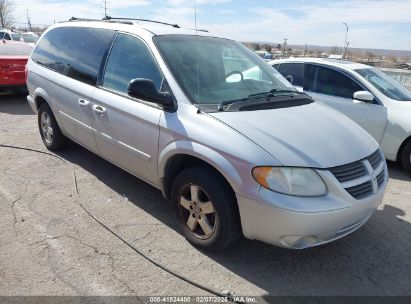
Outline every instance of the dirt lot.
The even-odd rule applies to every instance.
[[[346,238],[324,246],[302,251],[294,251],[278,248],[253,241],[244,240],[220,254],[205,254],[191,247],[176,230],[171,206],[162,197],[159,191],[80,147],[75,145],[58,154],[68,161],[77,174],[81,198],[91,211],[130,242],[157,261],[194,280],[217,290],[229,290],[239,295],[411,295],[411,178],[404,174],[396,164],[389,164],[390,180],[384,203],[365,226]],[[73,187],[70,169],[61,161],[45,155],[0,148],[0,295],[200,295],[206,293],[159,269],[139,256],[90,218],[79,205]],[[25,102],[25,97],[0,96],[0,143],[45,150],[38,134],[35,116]]]

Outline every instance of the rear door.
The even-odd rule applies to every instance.
[[[159,121],[163,111],[158,105],[143,100],[131,98],[127,93],[128,84],[132,80],[138,78],[151,79],[155,84],[157,89],[161,91],[164,86],[163,76],[150,50],[143,40],[131,35],[119,33],[109,54],[103,78],[98,89],[93,93],[93,118],[95,130],[95,137],[100,153],[106,158],[112,162],[152,184],[157,185],[157,167],[159,132]]]
[[[82,145],[97,153],[97,147],[94,139],[92,122],[93,118],[91,96],[96,87],[98,75],[105,57],[114,38],[115,32],[110,30],[78,27],[60,27],[52,30],[43,37],[35,48],[31,59],[50,71],[41,75],[46,75],[46,79],[37,75],[30,75],[38,86],[46,90],[51,99],[52,108],[56,115],[64,133]]]
[[[373,103],[360,102],[353,99],[354,92],[367,90],[360,83],[343,72],[326,67],[314,64],[306,64],[305,69],[304,91],[313,97],[314,99],[332,107],[346,115],[363,127],[379,144],[384,134],[387,122],[387,109],[375,99]]]

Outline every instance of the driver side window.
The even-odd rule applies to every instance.
[[[359,91],[363,91],[363,88],[359,86],[356,82],[351,79],[338,71],[320,66],[312,65],[308,65],[307,80],[307,86],[306,90],[311,92],[345,98],[352,99],[355,92]]]
[[[138,78],[142,78],[152,80],[160,92],[163,80],[164,79],[150,51],[143,41],[133,36],[123,34],[119,34],[116,39],[113,46],[108,59],[105,71],[103,83],[103,87],[127,94],[128,83],[132,80]]]

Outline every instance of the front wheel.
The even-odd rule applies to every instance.
[[[195,246],[206,251],[214,252],[219,251],[233,243],[240,236],[239,229],[238,213],[235,207],[236,201],[233,193],[223,178],[209,169],[204,167],[196,166],[187,169],[180,173],[175,180],[172,187],[171,199],[177,216],[177,220],[186,239]]]
[[[411,141],[410,139],[404,148],[401,155],[401,162],[404,169],[407,173],[411,174]]]
[[[67,138],[63,135],[59,127],[52,111],[50,107],[44,102],[40,107],[38,113],[38,124],[40,133],[42,140],[48,150],[54,151],[60,149],[65,146],[67,142]]]

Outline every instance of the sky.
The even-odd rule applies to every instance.
[[[194,8],[197,7],[197,27],[237,40],[250,42],[263,41],[282,43],[284,38],[288,38],[288,43],[292,45],[299,44],[330,46],[342,46],[345,40],[346,28],[344,22],[348,24],[349,28],[348,39],[350,47],[407,50],[411,50],[411,0],[331,0],[327,1],[313,0],[261,0],[255,1],[235,0],[109,0],[108,15],[119,17],[131,17],[153,19],[177,24],[189,28],[194,28]],[[43,24],[47,25],[68,19],[73,16],[87,18],[102,18],[104,14],[104,0],[12,0],[14,4],[16,22],[26,22],[28,9],[32,24]]]

